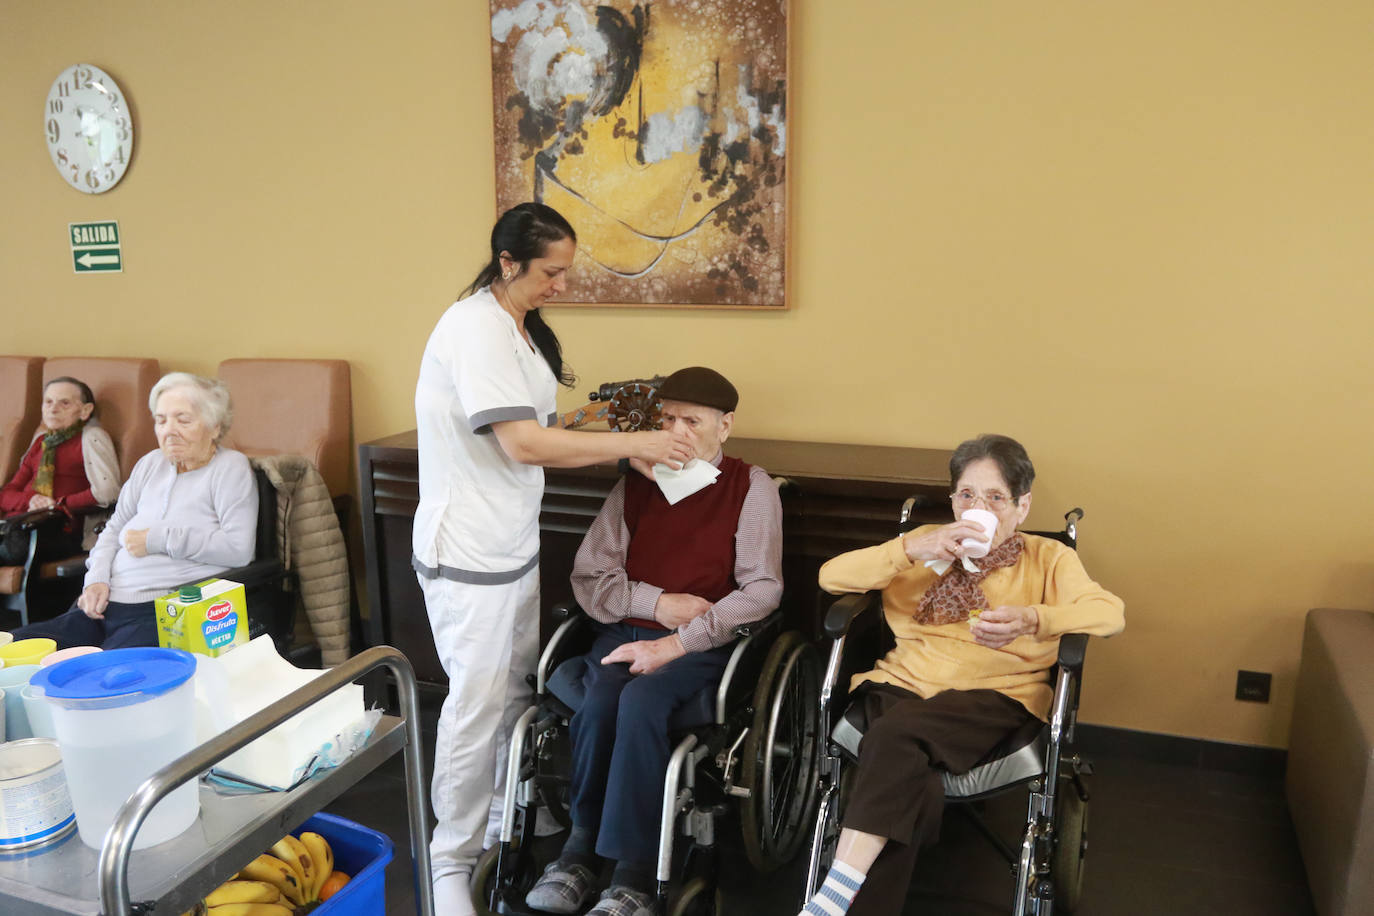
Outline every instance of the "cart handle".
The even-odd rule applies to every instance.
[[[102,909],[107,916],[132,916],[128,884],[128,866],[135,835],[155,805],[174,790],[306,708],[379,667],[389,667],[395,676],[407,735],[405,758],[411,852],[416,896],[422,916],[433,916],[432,874],[426,841],[429,831],[422,793],[423,777],[417,687],[412,666],[404,654],[391,646],[378,646],[366,650],[172,762],[148,777],[121,807],[105,837],[99,857],[99,887]]]

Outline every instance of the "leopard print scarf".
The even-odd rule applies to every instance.
[[[993,570],[1014,565],[1020,558],[1024,545],[1022,534],[1016,533],[981,560],[973,561],[982,570],[976,574],[968,572],[961,563],[954,563],[935,585],[928,589],[920,601],[914,615],[915,622],[928,626],[938,626],[967,620],[971,609],[985,610],[991,608],[980,586],[981,581]]]
[[[39,464],[34,477],[33,492],[52,498],[54,492],[56,451],[59,446],[79,434],[80,434],[86,422],[79,419],[74,425],[64,430],[52,431],[43,436]]]

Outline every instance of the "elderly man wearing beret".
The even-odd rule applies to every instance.
[[[596,916],[647,916],[651,910],[662,791],[669,757],[668,718],[681,704],[721,679],[737,626],[765,618],[781,599],[781,507],[776,486],[765,471],[723,454],[739,396],[731,383],[714,370],[694,366],[671,374],[659,388],[663,429],[685,432],[694,445],[694,459],[680,474],[712,482],[689,494],[632,472],[614,487],[578,551],[572,576],[573,594],[594,622],[596,640],[586,658],[585,701],[572,720],[572,830],[560,855],[526,897],[528,906],[561,915],[580,911],[593,892],[603,858],[616,862],[610,885],[590,912]]]

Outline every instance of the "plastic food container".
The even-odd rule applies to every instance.
[[[50,706],[40,688],[31,683],[19,688],[12,688],[20,691],[30,731],[35,738],[56,739],[56,733]]]
[[[73,808],[59,750],[55,741],[48,739],[28,739],[0,745],[0,852],[45,844],[66,835],[74,826]]]
[[[63,660],[103,651],[97,646],[77,646],[58,650],[44,657],[38,664],[44,668]]]
[[[5,667],[15,667],[25,665],[36,665],[45,657],[53,653],[56,649],[56,641],[49,638],[32,638],[9,642],[4,645],[0,645],[0,657],[4,662]]]
[[[6,667],[0,670],[0,688],[4,691],[5,719],[4,739],[11,741],[33,737],[22,697],[22,689],[28,685],[32,676],[40,670],[37,664]]]
[[[328,900],[316,907],[311,913],[327,916],[372,916],[385,912],[385,867],[393,859],[394,849],[392,841],[384,834],[337,816],[321,813],[309,819],[294,833],[298,836],[303,830],[318,833],[328,841],[334,853],[334,870],[341,871],[351,876],[349,882]]]
[[[41,670],[33,678],[33,684],[44,692],[50,704],[80,834],[83,843],[98,850],[118,811],[144,780],[194,747],[194,656],[181,650],[154,648],[128,648],[81,656]],[[193,780],[176,789],[154,807],[135,836],[134,850],[168,841],[190,827],[199,813],[198,782]]]

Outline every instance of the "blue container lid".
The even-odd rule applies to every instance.
[[[68,708],[106,708],[130,705],[165,694],[185,683],[196,671],[196,661],[192,654],[183,650],[150,647],[117,649],[67,659],[37,672],[30,682],[43,690],[47,697]]]

